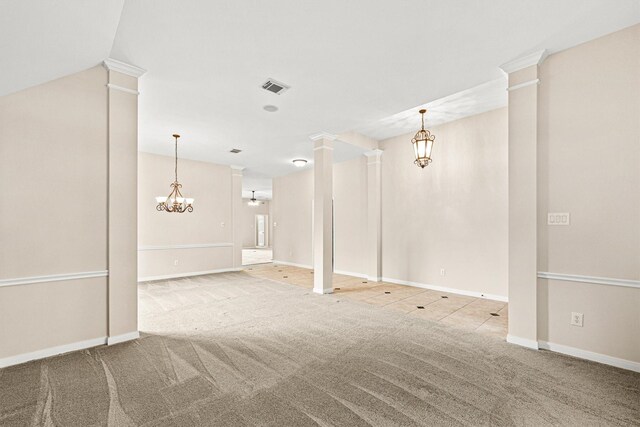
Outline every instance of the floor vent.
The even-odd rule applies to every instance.
[[[449,297],[447,296],[442,296],[440,297],[446,299]]]
[[[387,291],[383,292],[386,294],[391,294],[391,292]]]
[[[230,153],[232,153],[236,154],[242,152],[242,150],[235,148],[233,149],[232,150],[231,148]]]
[[[262,85],[262,88],[266,90],[279,95],[283,93],[291,87],[287,85],[270,78]]]
[[[495,316],[501,316],[497,313],[490,313],[490,315]]]
[[[422,306],[417,306],[418,309],[423,309],[426,307]]]

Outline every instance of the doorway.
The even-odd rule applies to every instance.
[[[267,230],[268,218],[267,220],[268,215],[260,214],[255,214],[255,246],[258,248],[263,248],[268,247],[268,234]]]

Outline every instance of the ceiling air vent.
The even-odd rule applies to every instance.
[[[233,149],[232,150],[231,148],[230,153],[232,153],[236,154],[241,152],[242,150],[235,148]]]
[[[262,88],[268,91],[272,92],[276,94],[281,94],[290,88],[290,87],[284,84],[272,79],[268,79],[262,86]]]

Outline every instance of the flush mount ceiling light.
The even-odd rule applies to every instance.
[[[301,168],[299,167],[303,167],[307,164],[307,160],[301,159],[295,159],[292,161],[295,166]]]
[[[186,211],[191,212],[193,211],[193,206],[194,198],[185,198],[179,189],[183,186],[178,182],[177,173],[178,168],[177,165],[178,160],[177,153],[177,142],[180,135],[174,133],[175,143],[175,180],[170,186],[172,189],[171,193],[166,197],[162,196],[156,197],[157,204],[156,209],[159,211],[164,211],[172,213],[182,213]]]
[[[252,197],[248,203],[249,206],[259,206],[260,204],[260,203],[255,197],[255,191],[252,191]]]
[[[413,145],[415,158],[415,164],[422,168],[426,167],[432,161],[431,156],[435,135],[432,135],[429,130],[425,130],[424,125],[424,115],[427,110],[422,108],[419,112],[421,115],[422,126],[411,141]]]
[[[274,112],[278,111],[278,107],[274,105],[266,105],[262,108],[266,111],[269,112]]]

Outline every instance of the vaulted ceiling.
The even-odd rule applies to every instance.
[[[544,47],[552,53],[640,22],[640,3],[636,0],[408,0],[400,1],[348,0],[217,0],[5,0],[0,2],[0,96],[94,66],[108,56],[149,70],[140,80],[139,148],[143,151],[172,155],[171,133],[182,133],[181,157],[246,167],[247,183],[267,186],[268,178],[295,171],[291,159],[313,157],[308,135],[322,131],[334,133],[356,130],[379,139],[407,132],[413,108],[430,102],[435,117],[459,117],[461,109],[470,114],[505,104],[500,64]],[[261,85],[269,77],[292,86],[280,96],[261,89]],[[335,151],[338,160],[356,156],[363,150],[342,143]],[[276,105],[279,110],[273,113],[263,110],[263,105]],[[231,147],[244,150],[239,154],[228,153]]]

